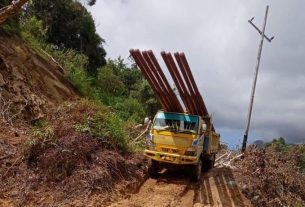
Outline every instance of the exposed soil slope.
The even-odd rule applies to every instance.
[[[62,69],[47,55],[41,54],[28,46],[17,37],[8,36],[0,32],[0,180],[0,206],[104,206],[125,195],[126,191],[132,193],[145,178],[145,158],[140,155],[120,151],[111,141],[109,135],[100,138],[78,130],[76,127],[98,112],[106,116],[112,112],[105,107],[97,107],[89,101],[76,101],[77,93],[71,84],[65,79]],[[99,124],[103,125],[103,119]]]
[[[133,193],[145,178],[145,170],[146,162],[144,157],[138,154],[123,152],[116,148],[107,140],[102,137],[94,137],[89,133],[81,132],[76,129],[77,124],[84,122],[87,118],[97,113],[98,107],[93,107],[89,101],[62,104],[58,109],[48,116],[47,124],[40,126],[38,131],[33,134],[22,134],[18,137],[8,131],[1,133],[0,140],[0,206],[105,206],[123,196],[128,192]]]
[[[74,97],[76,93],[71,84],[65,79],[60,67],[47,56],[43,56],[36,51],[27,46],[25,43],[16,37],[6,35],[0,32],[0,110],[2,118],[11,121],[18,118],[29,120],[37,119],[43,116],[46,110],[55,104]]]

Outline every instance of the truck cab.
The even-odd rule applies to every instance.
[[[147,136],[147,148],[144,152],[145,155],[150,158],[148,173],[152,176],[157,176],[161,165],[163,166],[170,165],[184,165],[190,168],[191,176],[193,180],[200,180],[202,168],[206,170],[214,166],[215,156],[219,148],[219,135],[212,130],[211,117],[203,117],[196,115],[192,115],[185,113],[175,113],[162,111],[158,111],[154,118],[149,132]]]

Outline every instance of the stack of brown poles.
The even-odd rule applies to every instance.
[[[169,112],[173,112],[184,113],[183,109],[178,99],[174,93],[167,80],[155,56],[152,51],[145,51],[141,52],[137,49],[131,49],[130,53],[141,70],[145,78],[149,83],[151,87],[158,99],[164,110]]]
[[[142,52],[138,49],[131,49],[130,53],[139,67],[147,81],[148,81],[164,110],[168,112],[188,113],[189,114],[203,116],[209,116],[206,106],[196,84],[190,68],[184,53],[180,53],[176,52],[174,55],[176,62],[170,52],[161,52],[161,55],[166,65],[175,84],[180,95],[182,101],[185,107],[185,111],[183,109],[178,99],[174,93],[167,80],[155,56],[151,50]]]

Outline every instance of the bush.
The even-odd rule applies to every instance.
[[[30,17],[25,17],[21,19],[20,28],[21,26],[21,34],[24,39],[29,42],[32,43],[39,45],[39,43],[43,43],[46,37],[46,31],[43,27],[42,21],[38,20],[35,16],[28,16]]]
[[[34,162],[34,166],[37,162],[37,158],[41,151],[45,151],[48,148],[52,146],[56,145],[56,142],[54,130],[47,120],[41,119],[43,120],[39,120],[33,125],[35,125],[28,133],[31,138],[27,140],[26,139],[24,150],[25,155],[28,157],[28,164],[32,165]]]
[[[118,148],[125,151],[128,150],[127,141],[127,133],[125,130],[124,122],[115,114],[108,109],[104,106],[95,104],[93,103],[89,103],[94,107],[96,112],[92,115],[88,115],[83,122],[75,125],[75,129],[80,132],[89,134],[97,138],[103,142],[108,143],[114,148]],[[88,105],[88,102],[84,102],[84,104]]]
[[[139,103],[139,101],[133,98],[129,97],[129,98],[122,100],[114,105],[114,108],[115,110],[123,120],[128,120],[134,122],[138,122],[136,123],[142,122],[142,121],[145,116],[144,108],[143,108],[142,104]]]
[[[161,107],[160,103],[157,101],[152,90],[147,81],[143,80],[137,84],[136,89],[135,91],[132,91],[131,96],[139,101],[143,106],[146,113],[146,116],[151,116],[152,118]]]
[[[291,146],[292,145],[286,144],[286,143],[285,139],[282,137],[280,137],[276,139],[271,140],[273,141],[268,143],[267,142],[266,147],[272,147],[276,150],[280,152],[285,152],[289,150]]]
[[[88,58],[84,55],[76,52],[70,49],[64,52],[56,51],[52,51],[53,56],[55,54],[57,58],[62,64],[65,70],[65,74],[69,81],[79,90],[82,95],[88,95],[88,96],[92,95],[93,91],[91,87],[92,78],[88,75],[85,69],[85,64],[86,66],[88,62]]]
[[[92,86],[92,77],[89,76],[85,68],[88,63],[88,58],[83,54],[77,52],[71,49],[65,50],[67,51],[62,51],[55,48],[54,46],[50,45],[42,45],[44,46],[42,50],[46,51],[48,53],[54,58],[62,65],[64,69],[64,73],[67,78],[78,90],[82,95],[90,97],[94,97],[94,89]]]
[[[109,94],[116,96],[122,95],[124,91],[124,85],[120,79],[120,77],[114,74],[113,70],[110,66],[109,68],[107,65],[103,67],[99,69],[98,68],[97,84],[104,93]]]

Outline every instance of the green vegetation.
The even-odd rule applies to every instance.
[[[44,55],[49,54],[53,57],[63,66],[66,77],[70,80],[73,85],[79,90],[82,95],[111,107],[124,121],[141,122],[146,115],[152,116],[159,107],[159,105],[155,98],[151,89],[147,83],[143,78],[139,70],[132,64],[128,65],[120,57],[116,60],[108,60],[106,65],[97,68],[95,76],[89,73],[86,68],[89,64],[89,60],[86,54],[77,51],[73,49],[60,49],[56,46],[47,42],[47,30],[43,28],[43,22],[34,16],[24,16],[20,21],[21,37]]]
[[[85,100],[80,102],[81,106],[78,107],[82,108],[87,107],[88,109],[92,109],[96,112],[92,114],[85,115],[84,120],[79,123],[75,123],[75,128],[77,132],[85,133],[97,138],[103,142],[110,144],[114,148],[118,148],[122,150],[128,150],[127,137],[127,133],[125,130],[124,122],[114,113],[104,106],[95,104]]]
[[[104,40],[96,33],[94,21],[91,15],[80,2],[72,0],[32,0],[27,12],[24,16],[33,16],[42,21],[43,26],[46,30],[46,41],[51,44],[62,50],[71,49],[84,54],[88,57],[88,64],[86,69],[90,74],[95,75],[98,68],[105,65],[106,63],[105,57],[106,53],[103,47]]]
[[[305,144],[301,145],[287,144],[284,137],[280,137],[276,139],[274,139],[270,142],[266,143],[266,149],[271,149],[276,151],[277,152],[282,154],[282,156],[286,156],[292,153],[293,153],[297,164],[300,169],[301,173],[305,173]]]
[[[292,145],[286,144],[286,143],[285,139],[282,137],[280,137],[276,139],[271,140],[273,141],[268,143],[267,142],[266,147],[270,147],[271,146],[278,151],[287,151],[290,147]]]
[[[120,57],[115,60],[108,60],[106,65],[97,69],[96,76],[91,75],[86,69],[86,68],[89,63],[88,57],[84,54],[71,49],[67,49],[63,50],[56,47],[56,45],[49,44],[46,39],[47,32],[43,27],[42,21],[33,16],[22,18],[20,22],[21,32],[21,37],[33,47],[40,51],[42,55],[50,54],[54,58],[62,65],[66,76],[82,95],[100,103],[104,104],[111,107],[117,113],[119,117],[125,121],[141,122],[146,115],[152,116],[158,109],[159,105],[155,98],[151,89],[138,69],[132,64],[128,65]]]
[[[150,87],[134,64],[131,60],[127,62],[120,57],[114,60],[109,59],[105,60],[106,53],[103,47],[104,40],[97,34],[92,16],[80,2],[72,0],[63,1],[57,0],[34,0],[29,2],[26,9],[20,13],[20,15],[10,20],[14,22],[7,22],[6,26],[15,30],[5,29],[9,33],[13,32],[18,35],[42,55],[48,58],[51,56],[62,66],[66,78],[71,82],[84,98],[88,98],[92,102],[102,107],[109,107],[109,111],[103,110],[93,116],[87,117],[85,121],[77,124],[76,128],[79,132],[88,133],[100,139],[104,139],[108,141],[112,138],[116,146],[122,149],[127,149],[126,141],[128,134],[122,129],[126,126],[130,127],[141,122],[145,116],[153,116],[160,106],[156,100]],[[44,137],[45,130],[44,127],[36,128],[36,132],[32,134],[35,138]],[[7,5],[11,2],[5,0],[0,0],[0,4]],[[88,5],[94,5],[95,1],[87,1]],[[35,144],[35,139],[31,144]]]
[[[54,129],[53,128],[49,123],[47,120],[43,119],[42,120],[38,120],[34,125],[33,127],[28,133],[31,138],[27,140],[24,144],[24,154],[28,157],[28,161],[30,162],[34,161],[35,163],[37,160],[37,156],[40,152],[45,150],[51,147],[52,146],[56,146],[56,142]]]
[[[44,146],[54,138],[54,131],[52,127],[44,120],[42,120],[46,123],[43,125],[37,125],[31,129],[30,134],[30,136],[33,138],[29,140],[27,140],[25,144],[29,147],[31,147],[41,144]]]

